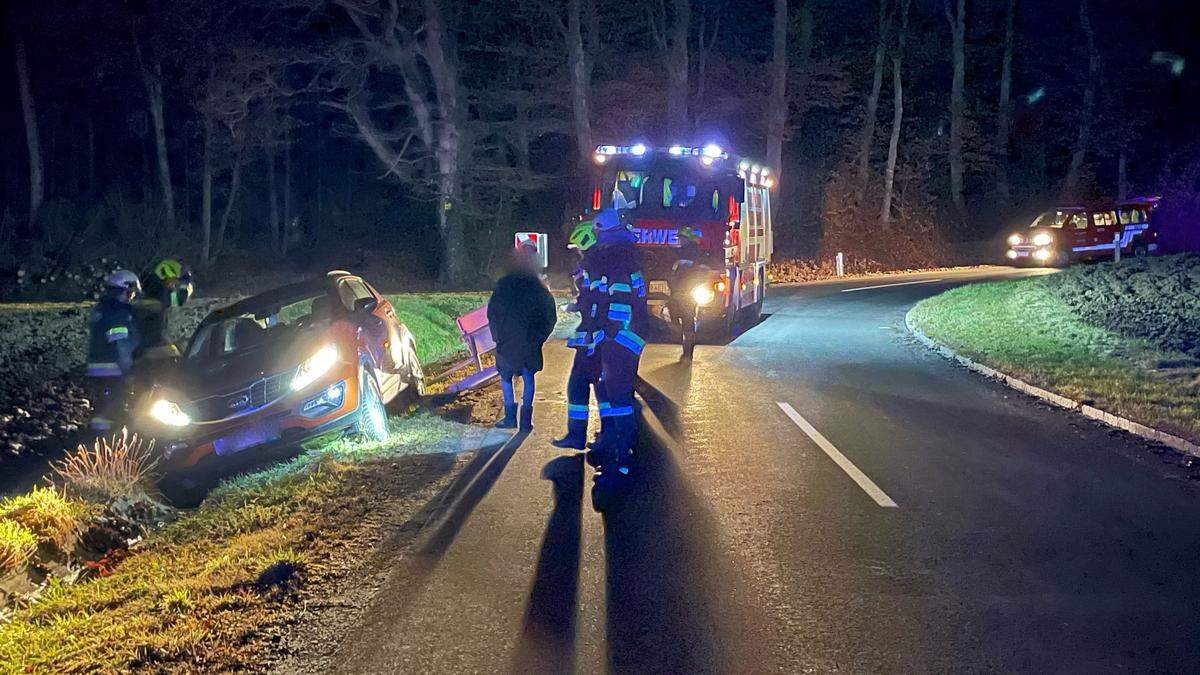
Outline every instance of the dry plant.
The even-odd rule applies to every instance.
[[[80,503],[69,500],[64,493],[52,487],[34,487],[29,493],[0,500],[0,519],[7,519],[22,525],[34,534],[40,542],[50,543],[62,547],[78,529],[82,519],[86,516],[87,508]]]
[[[110,438],[98,438],[90,449],[82,443],[76,451],[53,465],[54,476],[63,484],[67,492],[85,500],[104,503],[119,499],[129,499],[142,492],[158,461],[154,451],[154,441],[144,439],[123,429],[120,434],[115,434]]]

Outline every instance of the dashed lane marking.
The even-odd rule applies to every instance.
[[[851,288],[841,290],[842,293],[868,290],[886,288],[890,287],[932,283],[942,281],[942,278],[937,278],[933,279],[899,282]]]
[[[827,439],[789,404],[785,402],[776,402],[781,410],[847,474],[865,492],[881,507],[888,508],[898,508],[897,504]]]

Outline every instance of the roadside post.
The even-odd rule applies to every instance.
[[[1121,235],[1115,233],[1113,242],[1114,262],[1120,262],[1121,256],[1121,245],[1120,247]]]
[[[540,268],[545,269],[548,265],[548,250],[549,238],[546,233],[532,232],[517,232],[514,237],[514,248],[519,249],[524,246],[529,245],[536,248],[539,258]]]
[[[835,262],[836,272],[836,276],[840,277],[844,276],[844,257],[843,253],[839,251],[836,255]]]

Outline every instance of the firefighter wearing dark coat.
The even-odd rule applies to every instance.
[[[581,316],[580,323],[573,335],[567,339],[567,346],[575,350],[567,386],[567,432],[565,436],[551,442],[555,447],[580,450],[586,448],[591,393],[595,387],[598,404],[604,404],[604,394],[600,385],[601,365],[596,342],[600,335],[594,309],[599,294],[592,289],[592,281],[586,268],[586,253],[595,245],[597,238],[593,222],[587,221],[576,226],[569,236],[569,246],[581,254],[582,258],[572,276],[576,287],[576,300],[567,310],[578,312]],[[605,431],[602,425],[601,438]]]
[[[520,414],[520,429],[527,431],[532,429],[532,407],[535,388],[534,374],[543,368],[542,347],[552,332],[557,318],[553,297],[537,275],[536,252],[520,249],[514,252],[509,272],[497,282],[488,304],[487,315],[492,336],[496,344],[496,367],[501,379],[501,386],[504,399],[504,418],[495,424],[499,428],[513,428],[518,425],[517,412],[513,380],[520,375],[523,386]]]
[[[616,210],[601,210],[594,219],[598,240],[585,258],[585,264],[596,299],[593,306],[599,334],[595,343],[601,366],[601,385],[605,394],[600,406],[600,416],[612,428],[603,435],[595,457],[599,471],[595,479],[598,486],[617,484],[629,475],[632,469],[633,448],[636,432],[633,395],[640,357],[645,343],[641,335],[647,320],[646,289],[635,236]]]
[[[141,290],[140,281],[135,273],[125,270],[116,270],[105,278],[106,292],[89,316],[89,336],[87,374],[88,387],[94,412],[90,427],[97,432],[107,432],[123,419],[127,401],[128,383],[133,367],[133,354],[140,344],[140,338],[131,303]]]

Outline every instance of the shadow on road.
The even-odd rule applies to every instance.
[[[730,620],[730,611],[737,603],[736,580],[717,541],[716,525],[705,503],[695,495],[675,461],[667,439],[661,432],[650,430],[644,420],[640,427],[637,450],[639,459],[637,481],[620,506],[605,515],[605,541],[607,564],[607,635],[610,671],[615,673],[638,672],[732,672],[747,662],[739,657],[743,615]]]
[[[436,530],[418,550],[418,555],[428,560],[436,560],[442,557],[474,509],[490,490],[516,451],[528,436],[528,431],[515,434],[498,447],[493,445],[481,449],[448,490],[444,503],[451,503],[449,510]]]
[[[555,504],[544,535],[520,637],[515,651],[512,673],[543,672],[565,673],[574,671],[576,629],[575,622],[581,554],[581,525],[584,470],[582,456],[563,456],[550,461],[543,469],[542,478],[552,481]]]

